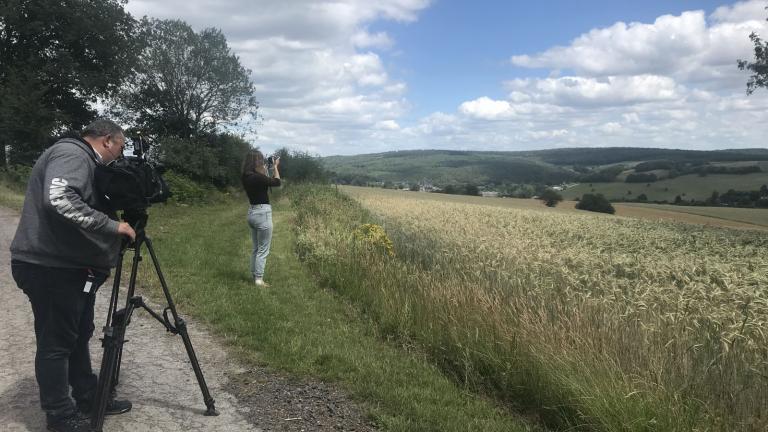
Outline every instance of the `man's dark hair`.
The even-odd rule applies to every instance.
[[[110,135],[124,134],[123,129],[114,122],[108,119],[97,119],[85,127],[81,133],[81,137],[90,137],[95,138]]]

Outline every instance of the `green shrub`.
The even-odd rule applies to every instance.
[[[599,212],[611,214],[615,214],[615,209],[607,199],[601,194],[584,194],[575,207],[578,209],[596,212]]]
[[[279,169],[281,177],[285,178],[294,183],[327,183],[331,175],[325,170],[319,157],[312,156],[310,153],[306,152],[291,150],[287,148],[282,148],[274,153],[280,157],[280,164]]]
[[[210,183],[219,188],[230,186],[239,186],[240,178],[240,166],[243,156],[250,147],[246,141],[239,137],[228,134],[211,134],[187,139],[172,136],[159,138],[157,146],[158,156],[163,165],[177,173],[199,182]]]
[[[170,200],[172,202],[184,204],[195,204],[208,202],[210,197],[214,192],[213,188],[209,185],[201,184],[182,174],[169,170],[163,175],[172,193]]]
[[[564,199],[559,193],[552,189],[546,189],[539,197],[540,200],[544,202],[546,206],[550,207],[554,207]]]
[[[0,178],[10,186],[17,189],[24,189],[31,173],[32,167],[24,165],[12,165],[0,170]]]

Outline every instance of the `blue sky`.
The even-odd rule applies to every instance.
[[[768,0],[726,1],[559,1],[513,2],[509,1],[351,0],[128,0],[127,9],[136,16],[185,19],[197,30],[210,26],[221,28],[246,67],[250,68],[264,119],[256,136],[246,137],[268,152],[283,145],[321,155],[367,153],[406,149],[438,149],[517,150],[587,146],[636,146],[697,149],[765,147],[768,134],[768,90],[745,96],[747,73],[736,70],[736,58],[751,58],[750,31],[768,36]]]
[[[577,36],[593,28],[610,26],[618,21],[653,22],[659,15],[680,13],[687,10],[703,9],[711,12],[724,3],[720,1],[593,1],[585,2],[563,1],[444,1],[435,1],[419,15],[418,23],[406,24],[387,21],[372,25],[372,31],[386,31],[397,42],[398,48],[392,53],[384,52],[383,57],[393,75],[407,81],[409,86],[408,96],[414,107],[415,116],[446,110],[480,94],[502,98],[505,92],[500,82],[513,77],[546,76],[547,70],[533,70],[516,67],[508,62],[511,55],[539,52],[555,45],[564,45]]]

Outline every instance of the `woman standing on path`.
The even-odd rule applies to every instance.
[[[259,150],[253,149],[247,153],[243,162],[241,181],[249,199],[250,205],[247,218],[251,231],[253,247],[250,263],[250,268],[254,281],[257,286],[265,287],[269,286],[263,279],[266,262],[270,247],[273,227],[271,206],[269,202],[269,188],[280,186],[281,182],[279,171],[279,158],[275,157],[273,163],[273,176],[270,178],[266,165],[264,156]]]

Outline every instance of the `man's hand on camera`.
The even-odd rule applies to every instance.
[[[136,234],[134,230],[128,223],[124,222],[120,222],[118,228],[118,234],[125,236],[129,238],[130,238],[131,242],[135,241]]]
[[[274,161],[274,166],[277,167],[279,166],[280,162],[280,158],[277,156],[275,156]]]

